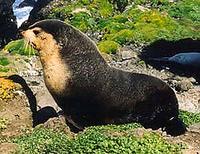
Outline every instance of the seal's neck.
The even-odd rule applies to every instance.
[[[44,51],[40,51],[40,56],[41,62],[43,66],[44,77],[47,88],[51,91],[52,94],[56,95],[60,95],[69,93],[69,89],[66,89],[66,87],[71,87],[69,86],[71,78],[71,73],[72,73],[68,67],[61,57],[60,53],[60,50],[58,46],[57,46],[52,47],[54,48],[50,47]],[[52,50],[54,51],[51,51]]]

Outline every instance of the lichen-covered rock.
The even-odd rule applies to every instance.
[[[14,15],[12,6],[14,2],[14,0],[0,0],[0,48],[1,48],[10,41],[16,38],[17,30],[16,17]]]

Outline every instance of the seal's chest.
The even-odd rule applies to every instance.
[[[59,94],[59,95],[64,93],[68,91],[69,83],[70,78],[71,74],[69,70],[64,64],[58,63],[57,64],[49,66],[45,69],[44,67],[44,75],[45,83],[47,87],[52,94]]]

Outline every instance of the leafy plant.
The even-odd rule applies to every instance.
[[[20,145],[20,151],[17,152],[20,153],[25,153],[33,154],[50,153],[58,153],[62,154],[66,153],[69,146],[69,139],[67,135],[63,133],[58,132],[54,132],[51,130],[50,130],[43,128],[35,128],[32,134],[25,135],[15,139],[12,141]]]
[[[42,128],[36,129],[32,133],[15,139],[14,142],[18,144],[20,148],[19,153],[29,153],[33,154],[46,153],[58,153],[62,154],[67,153],[113,153],[117,154],[124,153],[139,153],[144,154],[149,153],[147,154],[162,153],[170,154],[177,153],[175,154],[181,153],[182,145],[176,144],[172,144],[168,142],[160,135],[156,133],[147,132],[143,132],[142,136],[137,136],[134,132],[135,127],[136,128],[140,126],[137,124],[130,124],[126,125],[121,125],[117,126],[113,125],[104,126],[88,127],[85,131],[78,134],[72,139],[62,133],[58,132],[54,132],[51,130]]]
[[[5,50],[11,53],[25,55],[30,55],[28,56],[33,55],[34,55],[36,51],[27,43],[22,39],[14,41],[12,41],[5,46],[4,49]]]

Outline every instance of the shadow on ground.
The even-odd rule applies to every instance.
[[[21,76],[17,75],[13,75],[7,78],[11,80],[12,80],[12,81],[21,85],[25,93],[29,103],[32,114],[33,123],[33,127],[34,127],[45,122],[49,119],[55,117],[59,116],[58,115],[54,108],[50,106],[47,106],[42,108],[37,111],[37,105],[36,98],[32,91],[29,87],[26,82]]]

